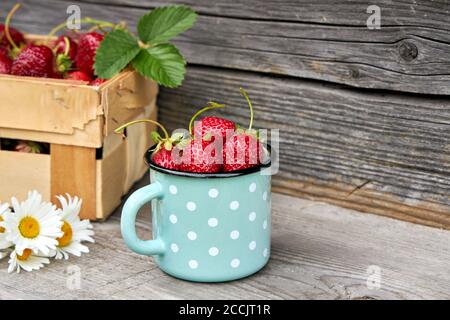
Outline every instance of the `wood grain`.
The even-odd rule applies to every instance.
[[[354,0],[350,1],[340,0],[317,0],[313,1],[301,0],[288,1],[284,0],[235,0],[231,1],[219,0],[212,2],[208,0],[171,0],[170,4],[187,4],[203,15],[216,16],[285,22],[287,21],[299,23],[306,22],[327,25],[360,26],[365,26],[368,15],[366,11],[368,6],[374,3],[366,0]],[[447,16],[447,10],[450,10],[450,4],[444,0],[437,1],[417,0],[398,0],[394,1],[386,0],[376,1],[382,12],[382,24],[387,26],[412,25],[420,23],[422,26],[450,29],[450,22]],[[82,0],[76,2],[116,6],[128,9],[134,8],[149,9],[159,6],[167,5],[167,1],[141,0]]]
[[[96,244],[88,244],[90,253],[69,261],[54,261],[47,267],[37,272],[16,274],[0,273],[0,297],[11,299],[105,299],[217,299],[449,299],[450,277],[448,271],[450,232],[407,223],[373,215],[362,214],[330,205],[281,195],[275,193],[272,198],[273,209],[271,259],[266,267],[254,276],[234,282],[219,284],[200,284],[177,280],[165,274],[157,268],[153,258],[136,255],[127,249],[120,235],[120,210],[106,222],[94,224]],[[138,218],[137,231],[142,238],[150,238],[151,228],[148,206]],[[68,291],[67,285],[69,268],[79,268],[81,276],[81,289]],[[367,288],[368,270],[370,266],[380,268],[381,274],[380,288],[371,289]],[[5,258],[0,264],[2,270],[8,266]],[[147,175],[136,188],[148,183]]]
[[[369,31],[366,27],[368,1],[281,1],[244,0],[228,1],[187,0],[174,2],[190,4],[201,14],[195,27],[175,40],[191,64],[185,84],[177,90],[163,90],[159,100],[161,121],[172,129],[187,125],[187,121],[197,108],[212,98],[226,103],[230,106],[223,114],[243,124],[248,123],[248,111],[237,90],[239,86],[246,86],[255,102],[258,127],[281,129],[281,172],[274,182],[280,192],[329,201],[341,205],[439,227],[449,228],[450,204],[450,91],[449,80],[450,36],[449,3],[445,1],[380,0],[376,4],[382,8],[382,29]],[[167,3],[159,1],[114,0],[77,0],[84,14],[106,19],[128,21],[132,29],[137,18],[149,9]],[[51,0],[44,3],[37,0],[25,0],[23,10],[15,16],[14,23],[28,31],[47,33],[51,25],[66,20],[67,0]],[[6,0],[1,5],[10,8],[14,1]]]
[[[8,151],[4,150],[0,150],[0,175],[2,183],[0,183],[0,203],[11,203],[11,196],[21,200],[26,199],[29,191],[38,190],[45,201],[50,201],[50,156],[45,154],[34,154]]]
[[[288,79],[279,79],[247,73],[196,67],[191,67],[183,86],[175,90],[163,89],[160,98],[160,120],[171,129],[186,127],[191,116],[211,99],[228,105],[221,114],[245,126],[248,124],[248,108],[238,89],[241,85],[247,88],[253,101],[256,117],[256,127],[280,129],[280,172],[274,181],[284,193],[302,195],[306,193],[313,197],[339,199],[339,204],[351,206],[355,202],[365,203],[358,210],[384,212],[392,216],[418,222],[417,218],[428,220],[431,224],[450,227],[450,100],[446,98],[433,98],[401,95],[383,92],[362,92],[328,84]],[[385,205],[381,211],[376,200],[384,201]]]
[[[59,203],[55,196],[60,195],[64,195],[68,193],[72,196],[77,196],[83,199],[83,204],[80,216],[85,219],[96,220],[96,149],[92,148],[51,144],[51,194],[53,203]]]
[[[423,1],[413,2],[403,0],[394,4],[390,1],[381,1],[376,4],[382,8],[382,29],[370,31],[365,24],[369,15],[365,12],[371,1],[335,1],[331,3],[322,0],[318,2],[299,1],[295,2],[279,1],[272,2],[252,0],[248,3],[241,0],[229,3],[219,2],[212,5],[206,1],[187,1],[202,14],[193,29],[178,37],[175,41],[190,63],[329,81],[364,88],[385,89],[428,94],[450,94],[448,83],[450,79],[450,24],[444,12],[450,9],[449,3]],[[125,20],[133,30],[137,19],[150,8],[164,3],[160,1],[95,1],[79,1],[83,14],[116,21]],[[48,32],[49,27],[40,23],[43,16],[51,26],[66,19],[65,9],[72,1],[62,0],[52,0],[43,5],[37,0],[26,0],[23,13],[15,18],[15,23],[25,30]],[[3,6],[13,5],[14,0],[7,0]],[[5,15],[8,10],[3,10],[1,14]]]

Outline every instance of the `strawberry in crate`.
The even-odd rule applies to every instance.
[[[185,71],[185,60],[176,47],[168,41],[193,26],[197,18],[196,13],[188,7],[180,5],[168,6],[155,9],[141,17],[138,22],[136,35],[129,31],[123,22],[117,24],[88,17],[80,19],[79,23],[85,26],[90,26],[87,32],[74,32],[70,29],[57,36],[55,40],[37,41],[26,40],[23,34],[10,26],[12,17],[21,5],[17,3],[8,15],[4,25],[0,25],[0,74],[48,78],[60,78],[72,81],[77,81],[94,86],[100,86],[126,68],[130,66],[145,77],[154,80],[159,84],[168,87],[177,87],[183,82]],[[62,23],[51,30],[48,36],[49,40],[66,28],[66,23]]]

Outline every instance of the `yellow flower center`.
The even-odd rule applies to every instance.
[[[61,227],[62,232],[64,232],[63,236],[57,239],[59,246],[59,247],[63,247],[67,246],[71,242],[73,234],[72,228],[70,224],[65,221],[64,222],[62,228]]]
[[[40,226],[38,221],[34,218],[29,216],[27,216],[22,219],[21,220],[19,224],[19,230],[22,236],[26,238],[36,238],[39,234],[40,230]]]
[[[17,259],[21,261],[26,261],[29,257],[31,255],[32,251],[31,249],[24,249],[22,255],[17,255]]]
[[[4,233],[5,232],[5,228],[0,226],[0,233]],[[3,217],[1,215],[0,218],[0,222],[4,221]]]

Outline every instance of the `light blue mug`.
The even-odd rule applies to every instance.
[[[123,208],[121,222],[121,232],[126,244],[130,249],[139,254],[155,256],[157,264],[164,272],[181,279],[202,282],[220,282],[234,280],[248,276],[258,271],[266,265],[270,257],[271,203],[271,176],[261,174],[262,170],[270,166],[270,162],[259,167],[231,173],[203,174],[182,172],[166,169],[153,164],[150,159],[151,153],[149,150],[145,157],[150,169],[151,184],[136,191],[128,198]],[[136,216],[141,207],[152,201],[153,240],[142,240],[137,237],[135,229]]]

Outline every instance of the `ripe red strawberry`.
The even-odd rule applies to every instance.
[[[172,158],[172,151],[170,151],[162,147],[162,148],[155,152],[152,156],[152,161],[156,164],[164,168],[175,170],[179,170],[179,164],[175,163],[173,159]]]
[[[56,48],[56,54],[65,54],[66,48],[66,41],[65,39],[66,37],[69,43],[69,48],[68,52],[67,57],[74,62],[76,58],[77,53],[77,49],[78,47],[76,42],[71,38],[67,36],[62,35],[57,38],[53,44],[53,48]]]
[[[88,75],[81,71],[75,71],[68,73],[68,74],[66,78],[68,80],[72,80],[85,81],[89,82],[93,80],[88,76]]]
[[[216,150],[213,145],[209,146],[205,146],[200,140],[191,140],[189,144],[183,149],[183,153],[180,166],[180,170],[182,171],[198,173],[211,173],[220,172],[222,168],[222,159],[216,159]]]
[[[9,56],[9,52],[7,48],[0,46],[0,55],[2,55]]]
[[[95,32],[90,32],[80,36],[78,44],[78,51],[76,57],[76,64],[77,68],[89,75],[92,78],[94,75],[94,70],[93,68],[96,51],[104,37],[102,34]]]
[[[7,54],[6,52],[6,54],[2,51],[0,49],[0,74],[10,74],[11,71],[12,61]]]
[[[246,133],[237,133],[230,137],[225,144],[223,150],[223,156],[224,162],[223,167],[223,171],[227,172],[247,169],[259,165],[264,151],[263,145],[259,142],[256,136]]]
[[[30,45],[23,50],[17,57],[13,62],[11,70],[11,74],[21,76],[44,77],[55,77],[54,66],[54,56],[52,51],[49,47],[42,45]]]
[[[223,171],[227,172],[247,169],[259,165],[263,159],[265,152],[263,145],[260,142],[256,131],[252,129],[253,121],[253,107],[246,91],[242,88],[239,89],[241,93],[247,101],[250,111],[250,124],[247,130],[237,129],[234,135],[227,139],[223,149],[223,158],[224,162],[223,167]]]
[[[106,82],[108,80],[104,79],[98,78],[96,79],[92,81],[91,81],[89,85],[92,86],[99,86]]]
[[[215,135],[221,135],[224,143],[228,134],[229,135],[231,131],[233,133],[236,126],[234,122],[230,120],[218,117],[209,116],[204,118],[199,121],[195,122],[194,129],[194,134],[195,136],[199,135],[203,138],[209,134],[211,135],[211,139],[206,139],[206,145],[215,140]]]
[[[19,46],[25,43],[25,39],[22,33],[15,29],[16,28],[9,27],[9,31],[12,39],[17,46],[21,47]],[[5,26],[4,24],[0,24],[0,46],[6,47],[7,48],[11,50],[12,46],[8,40],[5,33]]]

